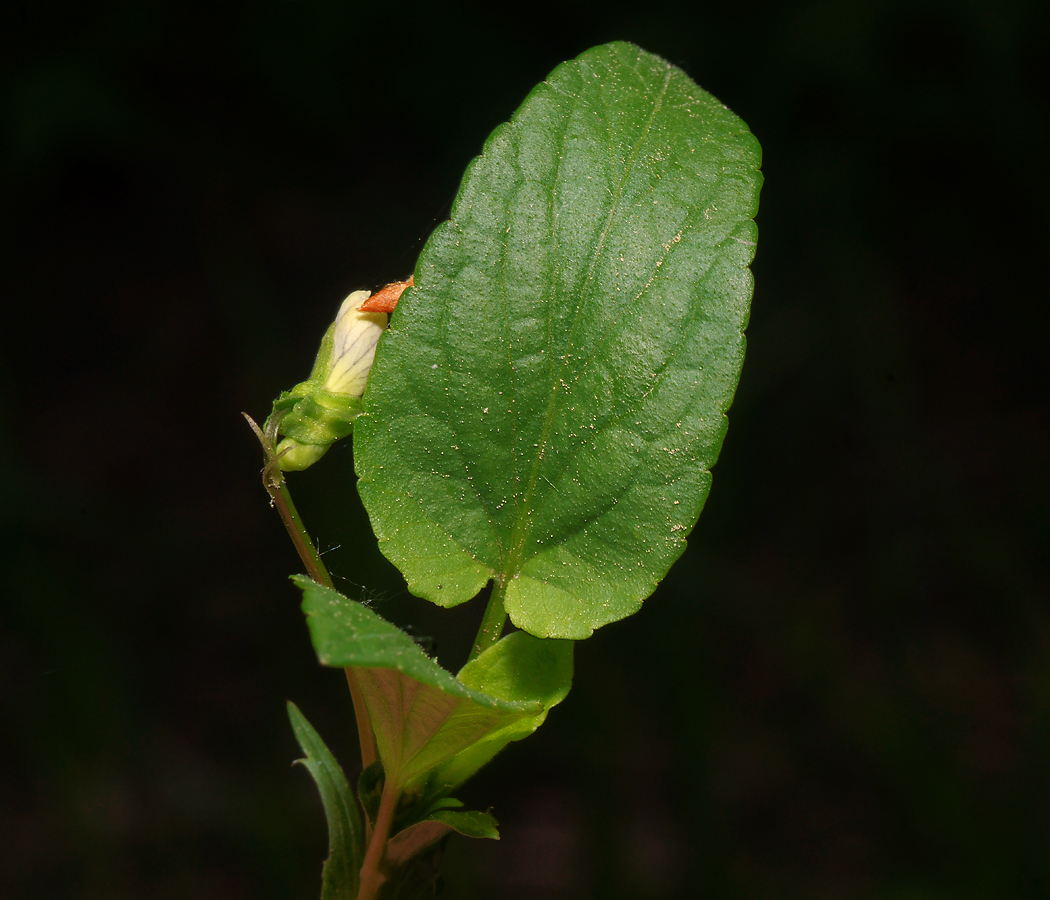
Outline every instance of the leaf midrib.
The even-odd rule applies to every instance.
[[[692,335],[685,329],[674,343],[673,348],[654,375],[653,382],[645,393],[638,396],[637,400],[609,419],[596,430],[595,434],[616,427],[636,414],[647,398],[666,380],[667,372],[677,358],[677,352]],[[577,384],[610,336],[624,313],[646,293],[661,272],[658,268],[653,276],[609,324],[596,342],[591,354],[577,372],[573,385]],[[550,483],[554,490],[582,449],[582,444],[570,454],[566,454],[561,467]],[[705,283],[725,241],[713,247],[712,258],[696,283],[701,286]],[[674,432],[673,427],[655,434],[649,441],[642,438],[649,447],[664,435]],[[548,494],[535,512],[539,512],[547,505],[552,494]],[[660,260],[665,260],[671,251],[668,247]],[[688,409],[694,408],[700,401],[699,396]],[[687,229],[683,227],[677,234],[681,235]],[[679,245],[672,242],[672,246]]]
[[[498,577],[499,587],[505,593],[507,583],[518,573],[524,557],[524,547],[532,528],[532,501],[538,483],[540,468],[545,455],[552,427],[561,402],[557,379],[552,378],[548,403],[538,449],[534,455],[521,513],[516,520],[509,544],[509,551]],[[582,310],[589,300],[594,281],[594,271],[601,256],[613,224],[620,213],[620,202],[628,180],[634,169],[639,152],[651,131],[654,121],[660,112],[675,70],[668,65],[663,85],[644,128],[633,148],[611,202],[607,219],[600,233],[597,246],[592,254],[584,283],[586,291],[578,303],[567,345],[566,359],[562,363],[561,373],[565,372]],[[613,140],[612,125],[603,91],[601,95],[606,108],[606,119],[611,144]],[[557,197],[558,175],[555,176],[553,197]],[[557,214],[555,220],[555,235],[557,235]],[[555,236],[555,248],[559,244]],[[616,156],[610,148],[610,155]]]

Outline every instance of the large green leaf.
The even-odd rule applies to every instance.
[[[538,636],[579,639],[637,610],[679,555],[705,501],[742,363],[752,281],[748,267],[755,250],[760,147],[743,122],[675,66],[628,43],[596,47],[558,68],[532,92],[510,122],[497,128],[467,172],[449,220],[432,235],[378,349],[354,438],[359,487],[384,553],[402,570],[413,592],[445,607],[469,600],[492,578],[514,624]]]
[[[296,706],[289,702],[287,708],[294,734],[306,758],[299,760],[310,773],[319,789],[327,820],[329,835],[329,856],[323,865],[321,900],[352,900],[357,897],[362,852],[363,834],[358,807],[340,766],[317,733]]]
[[[466,667],[458,680],[426,655],[407,634],[358,603],[301,575],[292,578],[304,593],[303,605],[315,650],[322,665],[354,668],[370,715],[385,776],[403,790],[425,787],[428,795],[442,794],[462,782],[509,742],[530,735],[544,720],[549,709],[567,695],[572,679],[572,643],[564,641],[544,641],[522,633],[509,634]]]

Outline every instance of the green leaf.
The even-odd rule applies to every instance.
[[[430,780],[429,793],[439,793],[454,789],[490,760],[509,743],[527,737],[541,725],[548,709],[562,701],[568,695],[573,675],[573,643],[569,641],[538,639],[524,632],[515,632],[506,636],[464,667],[458,675],[458,679],[475,690],[509,701],[523,701],[529,698],[540,698],[545,710],[542,715],[508,722],[500,728],[494,729],[436,769]]]
[[[453,830],[467,837],[499,840],[498,823],[493,815],[487,812],[448,810],[438,810],[430,816],[429,820],[445,824]]]
[[[463,802],[453,797],[443,797],[431,805],[428,811],[428,816],[440,810],[453,809],[458,809],[464,806]]]
[[[556,640],[541,640],[523,632],[515,632],[508,635],[463,667],[457,676],[458,680],[477,691],[508,701],[527,702],[539,700],[546,709],[560,702],[568,695],[573,675],[572,642]]]
[[[426,819],[401,831],[390,840],[386,854],[386,862],[396,867],[419,855],[450,832],[455,831],[467,837],[499,840],[498,823],[490,813],[477,811],[465,811],[442,809],[435,812]]]
[[[306,758],[298,760],[311,774],[319,790],[327,819],[329,835],[329,856],[324,864],[322,874],[322,900],[352,900],[357,896],[363,849],[363,835],[358,808],[341,768],[322,740],[297,707],[289,701],[287,708],[294,734]]]
[[[570,689],[572,673],[572,642],[544,641],[519,633],[508,635],[466,667],[458,680],[429,658],[409,636],[360,604],[302,575],[292,579],[304,592],[303,605],[314,646],[322,665],[354,668],[368,708],[385,774],[402,791],[420,789],[429,802],[458,785],[507,743],[530,734],[543,722],[550,707],[561,701]],[[481,692],[480,685],[494,693]]]
[[[431,237],[378,349],[354,437],[359,489],[384,553],[403,571],[412,592],[446,607],[471,599],[492,579],[514,624],[538,636],[578,639],[637,610],[682,551],[707,495],[741,368],[752,283],[749,266],[758,236],[753,221],[761,182],[759,145],[744,123],[675,66],[628,43],[596,47],[558,68],[532,92],[510,122],[495,130],[466,174],[450,217]]]

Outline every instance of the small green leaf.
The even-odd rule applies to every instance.
[[[379,345],[354,440],[359,489],[383,551],[403,572],[413,593],[446,607],[469,600],[493,579],[513,623],[539,637],[579,639],[636,611],[680,554],[705,502],[743,360],[752,281],[748,267],[755,250],[761,150],[745,123],[673,65],[628,43],[599,46],[560,66],[530,94],[510,122],[497,128],[467,170],[450,218],[432,234],[417,264],[414,287],[404,294]]]
[[[430,815],[440,810],[453,809],[459,809],[464,806],[463,802],[453,797],[443,797],[431,805],[427,815]]]
[[[457,676],[458,680],[475,690],[506,701],[527,702],[538,700],[547,708],[561,702],[567,695],[571,686],[573,674],[573,645],[571,641],[538,639],[524,632],[515,632],[508,635],[463,667]]]
[[[464,667],[458,675],[459,680],[478,691],[508,701],[520,701],[526,698],[539,698],[547,711],[566,697],[571,686],[573,674],[573,641],[542,640],[523,632],[515,632],[506,636]],[[462,783],[491,759],[510,742],[523,739],[535,731],[546,719],[544,714],[507,723],[501,728],[495,729],[437,768],[431,777],[430,792],[451,790]]]
[[[327,819],[329,835],[329,856],[324,864],[322,874],[322,900],[353,900],[357,895],[363,848],[363,835],[358,808],[341,768],[322,740],[297,707],[289,701],[287,708],[294,734],[306,758],[298,760],[311,774],[319,790]]]
[[[438,810],[429,817],[430,821],[441,822],[460,834],[468,837],[499,840],[498,822],[489,812],[449,810]]]
[[[386,861],[394,867],[401,865],[424,852],[451,831],[455,831],[467,837],[499,840],[498,823],[490,813],[484,812],[441,809],[422,821],[412,825],[396,834],[387,845]]]
[[[466,667],[460,681],[429,658],[409,636],[356,602],[301,575],[292,578],[304,592],[303,607],[318,658],[325,665],[354,668],[369,711],[386,777],[402,791],[423,790],[427,804],[462,782],[509,742],[531,734],[545,718],[548,710],[567,695],[572,675],[572,642],[544,641],[519,633],[507,636]],[[475,690],[470,684],[486,685],[494,694]]]
[[[528,710],[526,703],[502,704],[494,699],[477,694],[427,656],[411,637],[361,604],[302,575],[295,575],[291,579],[303,592],[303,607],[314,648],[322,666],[396,669],[411,678],[459,698],[474,699],[493,708],[507,708],[517,712]],[[538,700],[530,706],[533,711],[541,706]]]

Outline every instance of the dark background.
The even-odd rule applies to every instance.
[[[466,788],[465,799],[502,820],[501,843],[452,840],[445,866],[449,898],[1021,898],[1050,896],[1050,612],[1047,594],[1050,421],[1047,409],[1047,15],[1039,2],[580,3],[471,11],[453,4],[241,3],[192,12],[183,4],[128,1],[76,8],[40,2],[4,8],[0,59],[3,144],[0,507],[4,580],[0,634],[0,894],[20,898],[316,898],[326,845],[322,811],[285,720],[284,700],[294,699],[355,773],[354,729],[342,675],[316,666],[288,576],[301,567],[258,481],[259,451],[239,412],[264,416],[275,393],[306,377],[319,336],[346,292],[407,276],[430,230],[446,215],[463,169],[488,134],[557,63],[605,40],[629,39],[677,63],[747,121],[766,151],[748,358],[711,497],[687,552],[642,612],[578,646],[575,690],[534,738],[509,750]],[[474,603],[444,614],[407,595],[399,576],[378,554],[354,489],[349,446],[293,480],[300,507],[347,592],[367,591],[382,612],[436,639],[441,659],[458,666],[481,613]]]

